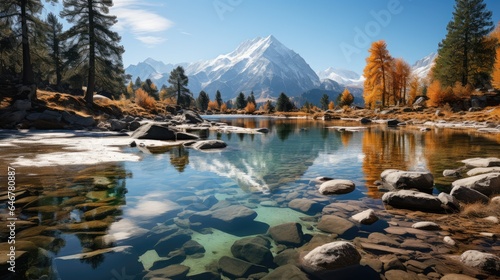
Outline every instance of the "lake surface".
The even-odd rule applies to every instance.
[[[374,185],[383,170],[391,168],[406,170],[429,170],[434,174],[436,185],[435,193],[449,190],[450,179],[441,178],[443,170],[461,167],[461,160],[476,157],[500,156],[500,137],[480,134],[476,132],[435,129],[425,132],[415,128],[390,128],[383,125],[371,125],[360,131],[339,131],[329,126],[353,126],[358,124],[338,121],[318,121],[302,119],[282,119],[262,117],[245,117],[205,116],[211,120],[249,128],[267,127],[271,131],[266,134],[238,134],[212,131],[202,134],[210,139],[221,139],[229,145],[223,150],[205,152],[180,146],[152,149],[123,146],[128,140],[117,140],[116,149],[125,156],[114,161],[88,165],[78,164],[78,148],[66,149],[63,143],[23,142],[23,135],[13,138],[6,130],[1,133],[0,141],[2,170],[11,165],[16,168],[18,189],[16,214],[19,219],[30,221],[30,225],[19,225],[16,237],[18,241],[31,241],[43,249],[40,259],[33,262],[29,272],[35,276],[52,275],[57,279],[142,279],[144,269],[155,269],[170,264],[179,263],[189,266],[191,275],[213,270],[218,259],[225,255],[231,256],[230,248],[234,241],[246,236],[265,233],[269,227],[288,222],[303,223],[303,232],[313,234],[322,232],[304,221],[316,213],[305,214],[288,208],[289,201],[298,198],[312,199],[325,205],[337,201],[357,201],[371,208],[384,209],[380,199],[383,193]],[[249,207],[258,214],[255,225],[233,229],[207,229],[189,230],[189,213],[205,210],[201,205],[209,198]],[[175,251],[161,257],[154,249],[154,244],[172,228],[180,229],[204,247],[205,252],[184,256],[176,255]],[[329,197],[320,195],[311,180],[320,176],[352,180],[356,185],[356,190],[350,194]],[[31,167],[20,159],[35,160],[43,154],[60,156],[61,151],[64,157],[76,157],[77,163]],[[385,224],[381,223],[363,229],[360,235],[365,236],[371,232],[382,231]],[[88,211],[99,208],[103,211],[89,216]],[[4,205],[0,210],[4,219],[7,215],[7,209]],[[87,221],[85,227],[71,226]],[[116,154],[102,154],[107,160]],[[6,241],[6,233],[2,230],[2,241]],[[272,250],[275,254],[278,249],[275,245]],[[93,255],[96,250],[106,250]],[[34,134],[42,139],[43,134]]]

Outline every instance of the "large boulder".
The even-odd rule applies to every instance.
[[[396,208],[401,208],[405,209],[418,210],[426,212],[442,212],[444,209],[441,200],[434,196],[430,194],[409,190],[400,190],[398,191],[385,193],[382,197],[382,200],[384,203]]]
[[[82,116],[75,114],[71,114],[67,112],[63,112],[62,115],[62,119],[66,122],[72,125],[82,126],[84,127],[88,127],[92,126],[96,124],[95,119],[91,116]]]
[[[349,180],[335,179],[334,180],[330,180],[325,182],[320,185],[319,192],[324,195],[342,194],[346,194],[351,192],[354,191],[355,187],[355,183]]]
[[[405,171],[398,170],[394,169],[389,169],[381,172],[381,178],[384,185],[390,189],[417,189],[417,190],[429,193],[432,192],[434,181],[433,175],[429,172]]]
[[[293,246],[297,247],[304,243],[304,236],[302,230],[302,226],[298,223],[285,223],[269,228],[269,233],[274,241],[279,244],[282,244],[288,246]]]
[[[193,111],[184,109],[182,112],[181,117],[181,121],[182,119],[185,123],[192,124],[196,124],[203,123],[204,121],[199,114]]]
[[[466,265],[472,267],[491,273],[494,275],[500,275],[500,257],[493,254],[488,253],[484,253],[476,250],[469,250],[461,254],[460,261]]]
[[[460,186],[469,188],[478,191],[486,196],[490,196],[494,194],[500,193],[500,172],[491,172],[493,173],[488,173],[462,179],[454,181],[451,186],[455,187]]]
[[[301,258],[301,263],[302,267],[305,271],[314,275],[321,274],[325,272],[333,271],[346,268],[352,266],[358,265],[361,259],[361,256],[355,246],[349,242],[345,241],[336,241],[318,247],[314,249]]]
[[[484,204],[486,204],[489,202],[489,198],[483,194],[473,189],[463,186],[457,185],[451,190],[450,195],[456,199],[457,200],[467,204],[472,203],[480,202]]]
[[[132,138],[139,139],[161,140],[174,141],[176,140],[176,132],[168,127],[152,123],[148,123],[143,125],[133,132],[131,136]]]
[[[235,241],[231,247],[231,251],[234,257],[240,259],[250,262],[250,263],[262,265],[268,267],[274,267],[273,259],[273,255],[269,248],[271,243],[263,237],[258,236],[256,237],[249,237],[245,238]]]

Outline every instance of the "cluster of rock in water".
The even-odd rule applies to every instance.
[[[479,202],[492,205],[500,203],[499,197],[493,197],[500,191],[500,158],[466,159],[465,164],[476,167],[467,172],[472,175],[482,174],[454,181],[451,195],[441,193],[438,197],[432,194],[433,177],[429,173],[388,170],[382,173],[380,186],[392,189],[381,198],[386,205],[410,210],[388,210],[376,200],[366,198],[361,201],[335,201],[335,197],[354,191],[356,187],[352,181],[322,177],[314,179],[278,193],[242,193],[236,185],[225,189],[226,199],[218,200],[214,195],[219,189],[190,189],[171,191],[168,196],[177,206],[163,214],[165,222],[143,232],[122,244],[105,232],[120,215],[120,200],[124,198],[123,190],[117,181],[106,178],[106,173],[77,178],[78,186],[68,189],[51,190],[45,189],[19,190],[17,203],[25,219],[18,222],[17,242],[19,271],[29,279],[52,276],[50,264],[55,261],[64,267],[64,262],[76,259],[91,262],[100,255],[121,260],[126,266],[126,274],[135,279],[380,279],[496,279],[500,273],[499,247],[496,239],[498,235],[498,217],[490,217],[478,222],[491,225],[492,232],[479,232],[474,236],[467,236],[445,222],[453,212],[460,211],[461,203]],[[194,268],[182,264],[188,259],[202,259],[206,253],[205,245],[193,240],[194,232],[210,236],[214,229],[230,233],[248,235],[231,244],[230,255],[220,256],[202,272],[190,273]],[[304,214],[300,222],[290,222],[272,226],[256,221],[257,209],[263,207],[267,209],[290,208]],[[63,245],[57,236],[61,233],[73,233],[81,236],[85,251],[81,254],[59,257],[52,261],[46,250],[57,250]],[[152,249],[159,258],[147,266],[137,260]],[[65,216],[76,209],[81,210],[80,221]],[[38,225],[40,217],[47,216],[59,221]],[[8,244],[0,243],[1,258],[5,258]],[[446,170],[445,175],[456,175],[459,170]],[[43,201],[56,200],[55,204],[41,205]],[[435,217],[433,222],[424,220],[427,215]],[[6,261],[2,259],[0,269],[6,269]]]

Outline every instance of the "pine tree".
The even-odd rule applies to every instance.
[[[244,109],[246,107],[247,103],[245,96],[243,92],[240,92],[236,99],[236,108],[239,109]]]
[[[169,77],[168,81],[171,85],[171,90],[176,93],[177,101],[177,105],[184,107],[189,107],[191,100],[192,94],[187,87],[189,80],[185,73],[183,66],[179,66],[172,70]]]
[[[157,86],[153,83],[151,79],[146,79],[146,81],[142,83],[141,87],[148,95],[152,97],[156,100],[159,100],[159,92]]]
[[[95,0],[89,1],[67,0],[63,0],[63,9],[60,16],[67,19],[69,23],[75,24],[65,33],[67,37],[72,39],[72,43],[77,49],[80,56],[84,60],[87,77],[87,90],[84,98],[88,105],[93,104],[93,94],[97,84],[96,73],[99,73],[100,83],[98,86],[103,87],[114,81],[123,79],[123,75],[122,54],[124,51],[123,47],[119,45],[121,38],[116,32],[111,31],[111,28],[117,21],[115,16],[108,15],[109,8],[113,6],[113,0]]]
[[[197,97],[196,102],[197,108],[201,111],[205,111],[208,109],[208,105],[210,101],[208,94],[204,91],[201,91],[199,94],[198,99]]]
[[[30,37],[33,33],[34,22],[37,21],[37,16],[41,11],[42,5],[40,0],[2,0],[0,3],[0,11],[2,11],[0,18],[6,19],[10,23],[14,25],[19,25],[21,29],[19,33],[21,34],[22,56],[22,82],[26,85],[35,85],[35,80],[32,63],[30,44]],[[36,91],[31,93],[32,94],[31,99],[36,99]],[[8,27],[7,32],[14,31],[14,32],[9,35],[14,35],[15,31]],[[53,0],[49,1],[52,2],[56,2]],[[13,43],[11,41],[6,43]]]
[[[63,65],[62,58],[62,52],[63,54],[62,45],[62,31],[63,25],[59,21],[56,15],[49,13],[47,17],[46,22],[49,28],[47,33],[47,45],[49,45],[50,51],[50,56],[52,64],[52,70],[56,77],[56,84],[57,89],[61,89],[62,69]]]
[[[256,105],[256,102],[253,90],[250,95],[247,98],[247,104],[250,103],[254,103],[252,104]]]
[[[458,80],[464,87],[468,84],[475,86],[480,86],[485,83],[484,79],[489,76],[491,69],[491,64],[494,60],[494,49],[492,49],[492,41],[488,42],[487,37],[488,33],[492,30],[493,23],[491,19],[492,13],[486,9],[486,5],[483,0],[456,0],[452,19],[447,26],[447,35],[439,45],[438,54],[433,72],[434,78],[440,81],[442,87],[453,86]]]
[[[380,40],[373,43],[372,44],[369,50],[370,55],[366,60],[367,64],[364,70],[364,76],[366,79],[364,83],[364,97],[365,103],[369,106],[373,106],[375,102],[380,100],[383,108],[386,104],[387,89],[386,85],[387,75],[391,67],[392,59],[388,51],[385,41]]]
[[[224,102],[223,101],[222,96],[221,98],[221,94],[219,90],[217,90],[215,97],[215,99],[218,105],[218,108],[220,108]]]
[[[327,94],[323,94],[320,100],[320,105],[322,110],[327,110],[328,108],[329,100],[329,96]]]
[[[134,88],[137,89],[141,87],[142,85],[142,81],[140,77],[137,77],[134,83]]]
[[[294,105],[286,94],[282,92],[279,96],[276,103],[276,111],[284,112],[288,112],[294,109],[295,106]]]

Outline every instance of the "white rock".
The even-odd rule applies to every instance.
[[[500,158],[490,157],[488,158],[474,158],[463,160],[462,162],[469,166],[476,167],[487,167],[500,166]]]
[[[492,273],[496,273],[497,276],[500,272],[500,257],[493,254],[488,253],[484,253],[476,250],[468,250],[461,255],[460,260],[465,265],[483,270]]]
[[[433,222],[424,221],[422,222],[413,223],[412,228],[424,230],[438,230],[442,228],[437,224]]]
[[[355,187],[355,183],[349,180],[335,179],[334,180],[330,180],[323,183],[321,185],[319,189],[319,192],[324,195],[339,194],[345,194],[354,191]]]
[[[304,256],[302,262],[306,269],[314,272],[334,270],[358,264],[361,259],[361,256],[354,245],[346,241],[336,241],[317,247]]]
[[[456,244],[456,243],[451,237],[447,236],[445,236],[443,240],[446,244],[453,246],[457,245]]]
[[[497,224],[499,223],[499,221],[498,217],[492,216],[487,217],[482,219],[485,220],[485,221]]]

